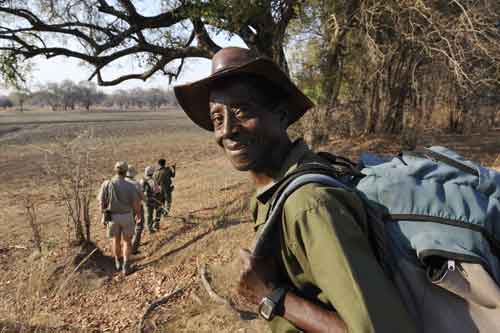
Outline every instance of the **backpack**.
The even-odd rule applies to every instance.
[[[264,244],[268,242],[277,227],[283,205],[289,195],[299,187],[311,182],[336,187],[355,189],[367,208],[369,220],[369,237],[376,257],[384,270],[400,292],[403,301],[419,326],[418,332],[500,332],[500,173],[466,160],[454,151],[441,147],[432,147],[421,151],[405,152],[391,158],[370,154],[363,154],[357,165],[342,157],[319,153],[331,164],[306,163],[284,178],[272,198],[270,211],[253,251],[256,256],[263,255]]]
[[[164,167],[155,171],[153,178],[155,181],[165,192],[169,190],[171,186],[172,182],[173,173],[170,167]]]
[[[162,194],[161,187],[154,179],[150,178],[148,179],[144,179],[143,184],[147,204],[152,206],[161,204],[161,198]]]

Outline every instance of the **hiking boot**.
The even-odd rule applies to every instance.
[[[131,271],[130,272],[130,267],[128,263],[129,262],[124,261],[122,267],[122,272],[124,276],[127,276]]]
[[[115,257],[115,267],[118,272],[121,268],[121,260],[119,258]]]

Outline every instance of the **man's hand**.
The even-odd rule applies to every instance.
[[[270,294],[275,287],[276,281],[276,267],[271,260],[267,260],[261,257],[255,257],[246,249],[240,249],[240,255],[241,269],[238,284],[237,292],[253,304],[258,305],[262,299]]]

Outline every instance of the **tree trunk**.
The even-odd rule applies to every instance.
[[[380,112],[380,106],[381,102],[380,95],[379,83],[380,77],[378,74],[371,89],[370,103],[370,107],[368,109],[368,114],[366,123],[365,128],[365,134],[372,134],[376,132],[377,128],[377,123],[379,122]]]
[[[322,67],[322,81],[321,86],[322,94],[322,98],[320,102],[326,106],[329,110],[333,108],[337,100],[340,89],[341,82],[342,78],[342,67],[338,55],[338,45],[334,48],[327,48],[324,55],[325,60]]]

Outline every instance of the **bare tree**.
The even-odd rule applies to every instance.
[[[39,90],[33,93],[33,102],[37,105],[46,106],[50,106],[51,110],[55,111],[62,106],[62,99],[63,93],[61,88],[58,83],[49,82],[39,88]]]
[[[304,90],[320,104],[334,111],[344,112],[344,105],[352,105],[351,114],[358,114],[360,119],[365,121],[365,132],[401,133],[409,116],[416,121],[428,119],[431,110],[449,110],[449,128],[459,132],[481,101],[500,94],[500,2],[493,0],[468,1],[464,0],[440,1],[423,0],[382,1],[372,0],[355,1],[345,0],[308,0],[303,3],[299,17],[292,25],[291,53],[298,59],[293,73]]]
[[[287,66],[283,50],[283,46],[286,27],[293,16],[297,0],[262,0],[257,1],[237,0],[168,0],[153,2],[156,6],[155,14],[146,15],[154,10],[149,2],[126,0],[111,1],[107,0],[9,0],[0,2],[0,50],[11,56],[31,59],[40,56],[51,57],[64,56],[80,60],[95,68],[89,79],[96,77],[99,85],[110,86],[132,79],[146,80],[159,71],[171,79],[177,78],[183,67],[185,58],[196,57],[209,58],[220,48],[210,36],[214,33],[223,31],[240,36],[246,44],[258,54],[266,55],[274,59],[286,70]],[[113,79],[103,79],[102,70],[111,64],[131,56],[136,58],[144,70],[139,73],[128,73]]]
[[[34,195],[30,193],[23,196],[22,199],[23,205],[25,209],[26,217],[28,223],[32,233],[33,241],[36,249],[40,252],[42,251],[42,244],[41,231],[40,226],[37,220],[37,214],[36,212],[38,203]]]
[[[73,81],[69,80],[65,80],[59,85],[60,89],[62,106],[65,112],[69,109],[74,110],[77,104],[80,99],[80,91],[77,86]]]
[[[24,91],[15,91],[9,95],[9,100],[11,100],[14,104],[15,105],[19,107],[19,111],[22,112],[24,111],[24,106],[29,99],[30,98],[30,94],[28,92]]]
[[[56,184],[59,195],[58,200],[66,208],[76,244],[80,245],[91,241],[91,225],[90,204],[95,195],[95,170],[93,154],[98,146],[91,132],[83,134],[68,142],[57,142],[51,150],[46,150],[44,170]]]
[[[375,98],[372,102],[371,113],[378,113],[382,116],[380,125],[383,132],[399,133],[402,129],[404,111],[418,112],[424,108],[424,99],[439,92],[452,97],[451,104],[455,110],[456,116],[450,125],[454,130],[459,131],[476,100],[483,97],[485,92],[500,91],[500,77],[497,73],[500,69],[500,29],[498,25],[500,21],[500,2],[491,0],[468,1],[458,0],[443,2],[409,1],[387,2],[367,1],[361,2],[359,13],[359,25],[363,32],[367,53],[372,63],[372,70],[365,75],[365,85]],[[433,76],[447,91],[427,90],[428,76]],[[438,102],[442,97],[438,96],[433,102]],[[439,72],[439,77],[434,74]]]
[[[166,93],[162,90],[158,88],[153,88],[145,91],[145,99],[148,104],[148,105],[152,110],[156,110],[160,108],[161,106],[167,102],[167,98]]]
[[[130,98],[129,94],[126,90],[120,89],[111,94],[110,98],[112,102],[113,105],[118,106],[120,110],[125,108],[129,106],[130,104]]]
[[[0,107],[4,108],[11,107],[14,105],[13,103],[8,97],[4,96],[0,96]]]
[[[88,112],[91,106],[95,104],[99,104],[101,102],[105,99],[105,94],[97,90],[96,85],[92,82],[86,81],[82,81],[77,85],[79,103],[83,105]]]

